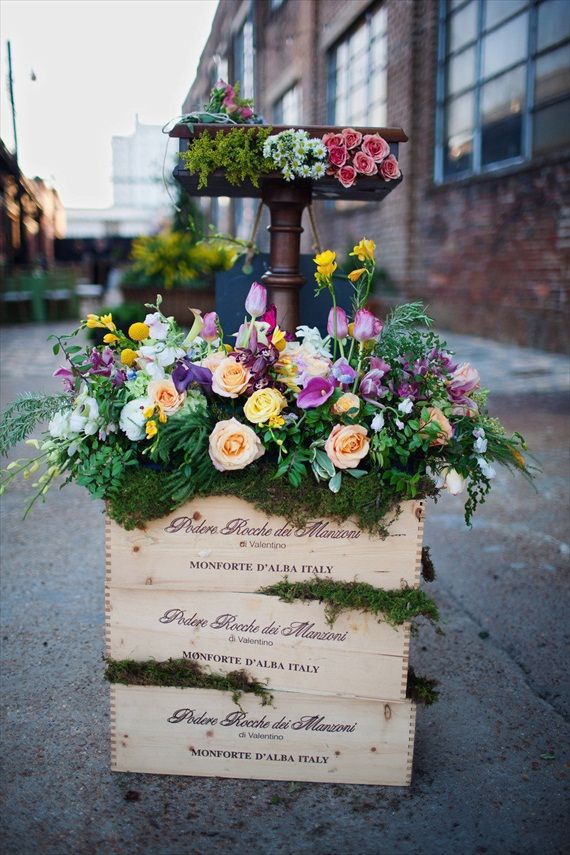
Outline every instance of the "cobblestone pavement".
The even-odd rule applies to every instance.
[[[418,671],[439,677],[442,697],[436,706],[418,711],[413,784],[409,789],[183,778],[109,773],[108,694],[102,678],[103,632],[103,507],[75,485],[54,493],[22,523],[23,486],[2,497],[2,513],[2,851],[14,855],[125,855],[198,855],[264,853],[343,855],[357,851],[362,855],[554,855],[568,852],[568,674],[568,478],[569,474],[568,365],[567,358],[450,334],[447,340],[461,358],[473,362],[492,391],[491,408],[509,428],[523,431],[544,470],[534,488],[501,472],[487,504],[477,514],[472,530],[463,527],[461,500],[446,496],[428,511],[426,535],[439,576],[429,590],[440,606],[446,635],[441,638],[424,626],[412,642],[412,661]],[[58,364],[45,343],[47,327],[2,329],[1,406],[23,391],[60,388],[51,373]]]

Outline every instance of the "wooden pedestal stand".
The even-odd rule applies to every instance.
[[[399,184],[402,179],[386,182],[378,176],[367,177],[360,175],[352,188],[345,188],[332,176],[317,181],[307,180],[285,181],[277,172],[264,177],[257,188],[247,181],[237,187],[228,183],[222,172],[209,176],[207,187],[198,190],[198,179],[180,165],[174,171],[175,177],[189,194],[195,196],[260,198],[270,211],[270,266],[262,280],[269,290],[270,301],[276,305],[279,324],[284,329],[295,329],[299,322],[299,289],[305,282],[299,268],[302,216],[305,208],[314,200],[334,200],[339,199],[379,202]],[[195,126],[194,134],[184,125],[178,125],[170,132],[170,136],[179,138],[181,151],[187,150],[193,138],[205,132],[213,136],[220,132],[227,133],[237,126],[204,125]],[[399,143],[407,140],[406,134],[398,128],[357,128],[362,134],[378,133],[390,144],[391,152],[397,157]],[[340,127],[304,127],[310,136],[320,138],[327,132],[340,133]],[[276,134],[288,128],[280,126],[273,129]]]

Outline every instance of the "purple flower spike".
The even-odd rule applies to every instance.
[[[297,398],[297,407],[304,409],[315,408],[325,403],[335,390],[335,386],[329,379],[318,377],[313,377],[307,382],[306,386],[302,389]]]
[[[179,393],[186,390],[193,382],[203,387],[205,391],[210,391],[212,383],[212,373],[209,369],[194,364],[186,357],[178,361],[172,372],[172,378],[175,388]]]
[[[340,384],[345,385],[351,384],[356,379],[357,373],[350,365],[346,359],[340,358],[332,365],[332,375]]]
[[[267,289],[259,283],[253,282],[250,288],[245,304],[246,311],[255,319],[261,316],[265,313],[267,304]]]
[[[370,312],[366,309],[360,309],[355,313],[354,321],[353,336],[357,341],[362,342],[376,338],[380,333],[383,327],[383,323]]]

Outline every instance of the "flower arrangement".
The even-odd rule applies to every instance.
[[[215,84],[211,91],[208,102],[204,106],[203,111],[195,111],[181,118],[180,122],[185,124],[200,123],[258,124],[262,122],[261,117],[257,116],[254,111],[252,99],[245,99],[240,97],[240,85],[239,81],[232,85],[220,78]]]
[[[55,374],[64,380],[64,394],[36,400],[24,399],[9,407],[0,426],[0,453],[29,433],[40,418],[50,416],[44,441],[30,440],[38,452],[34,458],[12,462],[3,476],[5,484],[21,473],[25,478],[45,467],[37,479],[34,500],[45,495],[57,476],[82,484],[95,496],[109,500],[110,513],[127,526],[159,516],[193,496],[226,493],[241,495],[287,517],[313,512],[313,504],[331,516],[356,515],[363,526],[378,532],[384,512],[402,499],[435,494],[444,488],[454,495],[466,491],[466,522],[490,489],[496,463],[532,475],[523,455],[524,439],[517,433],[511,436],[485,409],[486,396],[475,367],[457,361],[431,327],[420,303],[399,306],[385,321],[373,315],[365,306],[376,263],[374,241],[363,238],[352,251],[359,266],[345,277],[353,292],[351,317],[337,303],[335,291],[338,281],[336,255],[331,249],[316,255],[315,289],[329,291],[331,303],[326,335],[302,325],[293,332],[281,329],[263,286],[253,282],[245,304],[246,318],[230,342],[225,341],[217,314],[193,311],[193,323],[188,335],[160,311],[160,297],[148,313],[125,332],[117,328],[111,315],[89,315],[71,335],[55,338],[54,351],[68,360]],[[105,331],[102,345],[85,348],[75,342],[80,331],[93,328]],[[313,490],[297,489],[312,482]]]
[[[280,169],[284,178],[288,181],[298,178],[307,178],[318,179],[323,177],[326,173],[325,161],[327,157],[327,150],[323,142],[315,138],[310,138],[306,131],[290,129],[277,134],[269,136],[264,143],[263,155]]]
[[[353,186],[359,175],[366,176],[378,176],[386,182],[400,178],[401,174],[396,157],[390,153],[390,147],[387,141],[377,133],[371,134],[363,134],[351,128],[345,128],[339,133],[328,133],[323,136],[322,141],[328,151],[328,163],[327,174],[332,175],[346,188]]]
[[[217,271],[231,268],[235,260],[236,253],[226,245],[219,245],[215,243],[196,242],[190,232],[174,231],[164,231],[159,234],[138,238],[133,242],[131,254],[133,264],[124,274],[121,284],[159,287],[168,290],[181,286],[202,285],[204,279],[208,279]]]

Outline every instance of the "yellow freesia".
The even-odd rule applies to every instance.
[[[320,265],[316,268],[318,273],[324,276],[332,276],[337,268],[337,264],[333,261],[332,263]]]
[[[143,410],[143,415],[145,419],[151,419],[154,414],[154,410],[155,408],[153,404]]]
[[[366,268],[358,268],[348,273],[348,277],[350,281],[354,283],[358,281],[362,275],[366,272]]]
[[[285,332],[280,329],[279,326],[276,326],[272,334],[271,339],[271,343],[280,353],[284,350],[287,344],[285,336]]]
[[[103,338],[103,342],[107,344],[111,344],[115,343],[119,341],[119,339],[116,335],[112,333],[107,333]]]
[[[157,434],[158,430],[155,420],[151,420],[146,423],[146,438],[149,439],[153,438]]]
[[[321,253],[316,255],[313,260],[318,267],[328,266],[334,262],[336,257],[336,253],[330,250],[326,250]]]
[[[116,326],[113,321],[111,313],[106,315],[102,315],[100,319],[103,326],[110,330],[112,332],[116,331]]]
[[[364,238],[360,240],[358,245],[354,246],[353,250],[350,254],[351,256],[355,256],[362,262],[367,260],[374,261],[375,259],[375,250],[376,246],[374,241]]]
[[[279,415],[270,418],[268,424],[270,428],[280,428],[286,423],[283,417]]]

